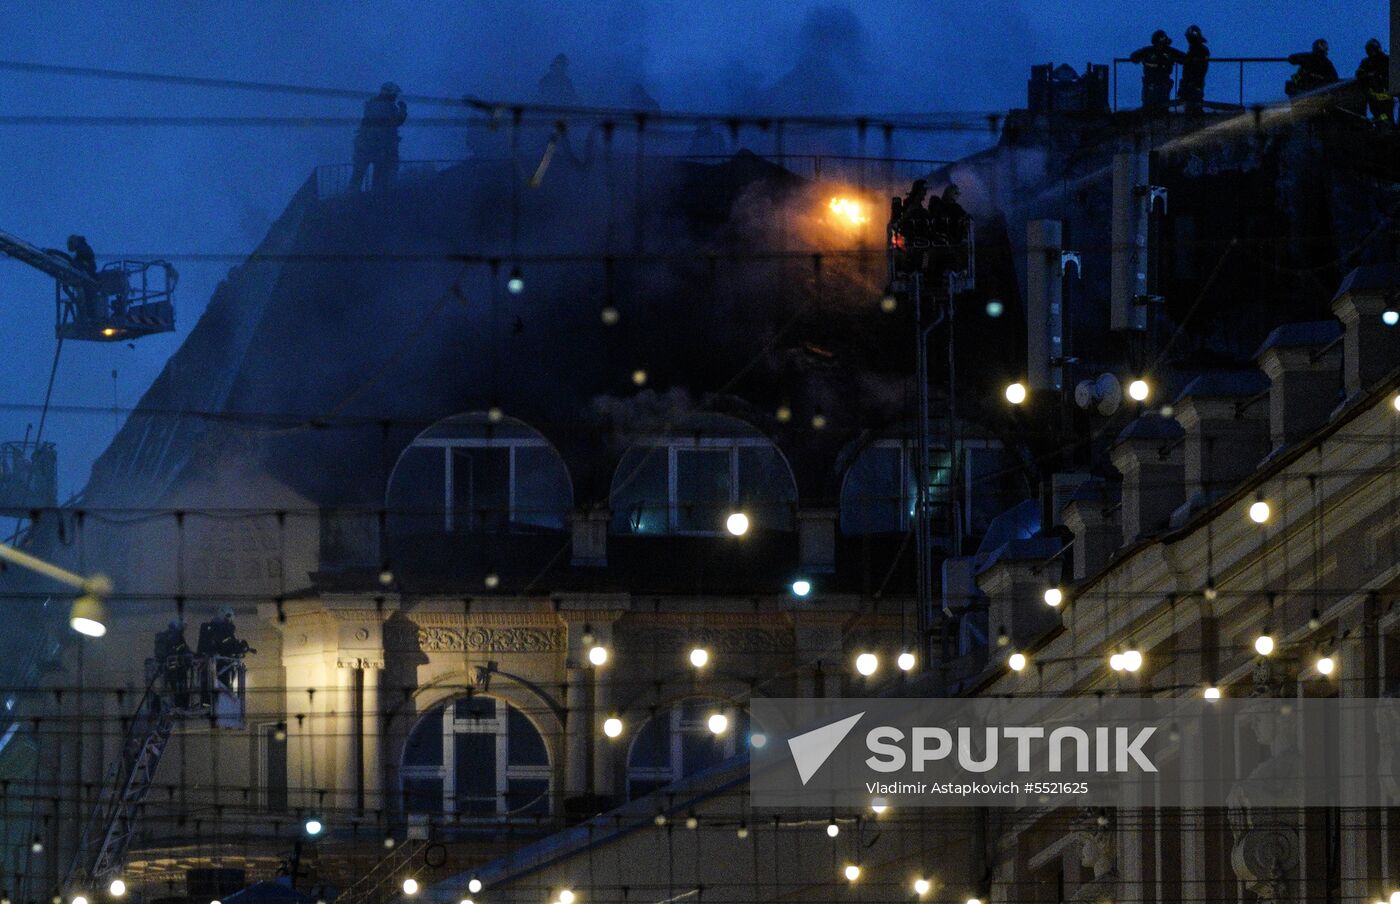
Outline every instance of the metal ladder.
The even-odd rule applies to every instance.
[[[336,899],[336,904],[382,904],[398,892],[396,881],[407,864],[429,844],[425,839],[410,839],[397,846],[374,865],[369,872],[342,891]]]

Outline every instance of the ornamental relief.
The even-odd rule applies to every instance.
[[[497,627],[475,626],[461,628],[434,626],[419,626],[416,639],[421,650],[432,652],[472,652],[519,653],[552,652],[564,649],[563,630],[535,627]]]
[[[743,653],[784,653],[794,650],[794,642],[791,630],[754,627],[734,628],[692,627],[669,627],[659,626],[635,633],[629,631],[619,635],[618,640],[620,648],[632,650],[643,650],[651,648],[672,650],[687,649],[693,646],[704,646],[720,652]]]

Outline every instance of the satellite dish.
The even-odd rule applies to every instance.
[[[1109,416],[1116,413],[1122,405],[1123,397],[1123,389],[1120,381],[1114,374],[1104,373],[1094,380],[1079,381],[1075,389],[1075,402],[1083,410],[1095,409],[1100,415]]]

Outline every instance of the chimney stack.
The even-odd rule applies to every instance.
[[[1170,514],[1184,501],[1182,427],[1177,421],[1150,412],[1132,421],[1119,435],[1110,453],[1113,463],[1123,476],[1121,515],[1122,541],[1125,546],[1152,533],[1167,522]]]
[[[1191,381],[1174,404],[1177,420],[1185,431],[1184,460],[1185,499],[1207,501],[1224,489],[1250,476],[1270,451],[1268,410],[1261,397],[1269,388],[1268,380],[1256,370],[1202,375]]]
[[[1270,379],[1269,401],[1270,441],[1274,451],[1300,440],[1324,425],[1340,400],[1342,361],[1342,328],[1335,320],[1282,325],[1271,332],[1255,356],[1260,368]]]
[[[1121,543],[1122,534],[1117,507],[1120,497],[1118,484],[1110,484],[1102,478],[1091,478],[1079,486],[1064,506],[1060,514],[1063,522],[1073,532],[1074,540],[1072,550],[1073,578],[1077,582],[1104,569]]]
[[[1001,632],[1005,632],[1012,651],[1020,650],[1059,622],[1060,612],[1046,604],[1043,597],[1045,589],[1060,582],[1060,563],[1047,561],[1062,549],[1058,540],[1046,537],[1011,540],[995,551],[983,565],[977,576],[977,585],[988,598],[988,633],[994,656],[996,639]]]
[[[1332,303],[1333,313],[1344,325],[1344,384],[1348,400],[1358,396],[1400,365],[1400,326],[1387,326],[1380,317],[1386,309],[1400,310],[1400,264],[1379,264],[1359,267],[1346,276]]]

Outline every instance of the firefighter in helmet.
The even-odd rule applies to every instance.
[[[1201,29],[1198,25],[1192,24],[1186,31],[1188,46],[1182,66],[1182,70],[1177,96],[1184,102],[1187,113],[1199,113],[1203,111],[1204,87],[1209,63],[1210,53]]]
[[[1285,91],[1288,96],[1293,97],[1339,81],[1339,77],[1335,68],[1329,58],[1329,45],[1325,39],[1320,38],[1314,41],[1310,51],[1292,54],[1286,60],[1298,68],[1285,86]]]
[[[1384,51],[1378,39],[1372,38],[1365,44],[1365,56],[1356,70],[1356,82],[1365,93],[1365,101],[1373,122],[1379,126],[1389,126],[1393,124],[1394,97],[1389,90],[1389,73],[1390,63],[1388,54]]]
[[[1133,52],[1128,59],[1142,66],[1142,107],[1147,110],[1163,110],[1170,104],[1174,65],[1186,61],[1186,54],[1171,46],[1171,39],[1164,30],[1159,29],[1153,33],[1149,45]]]
[[[407,119],[407,105],[400,97],[401,89],[395,82],[385,82],[377,95],[368,99],[364,104],[362,119],[354,139],[354,160],[350,184],[350,191],[358,193],[367,170],[372,165],[372,189],[377,192],[385,191],[391,186],[397,174],[399,159],[399,128]]]

